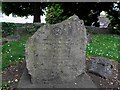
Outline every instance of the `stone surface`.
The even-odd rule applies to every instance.
[[[91,59],[91,63],[89,68],[89,72],[95,73],[96,74],[102,77],[107,78],[111,78],[113,74],[114,69],[116,69],[117,64],[113,61],[109,59],[102,57],[93,57],[95,58]]]
[[[30,75],[28,73],[27,69],[25,69],[23,74],[17,87],[15,90],[22,90],[28,88],[30,88],[30,90],[33,89],[33,90],[37,88],[40,88],[38,89],[43,88],[89,88],[91,90],[94,88],[97,90],[97,89],[96,85],[95,85],[90,77],[87,73],[82,74],[79,76],[75,78],[77,79],[72,80],[72,82],[67,83],[57,84],[57,82],[53,84],[53,83],[46,84],[48,83],[40,84],[35,84],[31,83],[30,79]]]
[[[86,45],[87,41],[86,34],[86,30],[84,24],[85,23],[81,20],[75,15],[60,23],[51,25],[46,25],[42,27],[29,39],[27,44],[26,47],[26,63],[28,71],[28,72],[31,76],[31,79],[32,83],[40,84],[43,83],[56,83],[60,84],[63,83],[70,82],[76,78],[78,76],[85,72],[86,65],[85,64]]]

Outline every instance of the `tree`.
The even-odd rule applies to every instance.
[[[34,17],[34,21],[32,22],[41,22],[40,17],[40,15],[43,15],[44,13],[42,9],[45,9],[46,5],[46,3],[38,2],[3,2],[2,5],[2,12],[6,14],[7,15],[8,15],[12,13],[14,17],[15,15],[16,17],[16,15],[21,17],[31,15],[35,16]]]
[[[112,32],[118,34],[120,34],[120,2],[115,2],[117,3],[113,3],[113,5],[112,9],[108,11],[108,18],[109,18],[111,22],[109,26]]]
[[[56,18],[56,22],[57,21],[60,21],[58,20],[57,19],[57,17],[55,17],[55,14],[51,14],[56,12],[58,16],[60,17],[58,18],[62,17],[61,18],[64,16],[68,17],[74,14],[76,14],[79,18],[84,20],[85,24],[85,25],[89,25],[89,26],[93,23],[91,22],[96,22],[97,24],[98,19],[98,15],[99,17],[100,13],[102,10],[107,11],[111,10],[113,3],[111,2],[105,2],[107,3],[103,2],[105,3],[101,2],[102,3],[98,2],[76,2],[72,3],[74,2],[70,3],[64,2],[65,3],[57,3],[58,4],[59,4],[60,8],[58,9],[62,9],[62,12],[61,13],[58,13],[58,10],[57,13],[54,9],[56,8],[55,4],[57,4],[55,3],[51,4],[51,7],[50,5],[48,11],[47,16],[49,16],[49,14],[53,17]],[[58,14],[59,14],[60,14],[59,16]],[[62,21],[64,19],[61,20]]]

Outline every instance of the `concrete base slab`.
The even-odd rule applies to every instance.
[[[18,84],[17,89],[18,90],[20,90],[24,88],[98,88],[96,86],[91,79],[89,75],[86,74],[88,73],[85,73],[79,76],[74,80],[73,81],[73,82],[61,84],[49,83],[51,84],[33,84],[31,83],[29,73],[28,75],[27,70],[26,68]]]

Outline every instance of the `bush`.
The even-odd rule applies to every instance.
[[[116,34],[120,34],[120,26],[117,26],[113,24],[110,24],[109,27],[111,33]]]
[[[47,11],[46,18],[46,22],[50,24],[54,24],[59,23],[64,20],[68,18],[67,16],[63,15],[64,11],[61,6],[61,4],[55,4],[51,6],[49,6],[48,5],[47,10],[46,13]]]
[[[110,32],[114,34],[120,34],[120,24],[117,23],[116,21],[117,21],[114,17],[110,16],[108,18],[110,19],[111,23],[109,25]]]
[[[14,32],[16,28],[16,24],[12,23],[10,23],[2,22],[2,35],[3,37],[14,34]]]

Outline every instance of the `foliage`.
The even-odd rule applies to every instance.
[[[22,16],[34,15],[34,22],[40,22],[40,15],[42,15],[44,14],[43,9],[46,9],[44,8],[48,7],[47,13],[47,17],[46,19],[48,23],[56,23],[60,22],[65,19],[74,14],[78,15],[79,18],[84,20],[86,26],[87,25],[89,26],[93,23],[91,22],[95,22],[95,25],[98,26],[97,23],[98,19],[98,15],[99,17],[101,11],[105,11],[109,13],[108,14],[113,16],[115,19],[115,23],[116,21],[118,25],[120,22],[119,17],[120,15],[115,13],[117,13],[114,8],[113,10],[114,4],[113,2],[72,2],[66,3],[68,2],[61,3],[63,2],[55,3],[50,2],[52,3],[46,2],[48,3],[38,2],[15,2],[17,3],[13,2],[5,2],[3,3],[2,4],[2,8],[3,14],[4,12],[7,16],[8,15],[12,13],[14,16],[17,15],[21,17]],[[119,2],[117,7],[120,8]]]
[[[113,17],[110,24],[109,23],[109,28],[112,33],[116,34],[120,34],[120,28],[119,24],[117,24],[116,20],[113,18],[115,17]]]
[[[108,18],[109,18],[111,22],[109,26],[110,29],[112,33],[119,34],[120,34],[120,2],[116,2],[118,3],[113,3],[114,5],[112,10],[110,11],[108,11]]]
[[[95,22],[95,26],[98,27],[99,27],[97,20],[98,22],[98,16],[99,16],[101,11],[103,11],[107,12],[109,17],[110,17],[111,22],[109,26],[112,33],[115,33],[120,34],[120,3],[114,2],[90,2],[92,3],[88,2],[73,2],[75,3],[71,2],[73,3],[54,3],[50,4],[48,8],[46,17],[47,17],[46,19],[47,23],[54,24],[54,23],[58,23],[71,16],[74,14],[76,14],[80,19],[84,20],[85,25],[90,26],[91,26],[92,23]],[[115,5],[116,4],[118,5]]]
[[[61,7],[61,4],[52,4],[52,6],[48,6],[46,12],[47,13],[46,16],[46,22],[52,24],[58,23],[66,19],[68,17],[63,15],[62,16],[63,10]]]
[[[44,13],[42,9],[44,9],[46,6],[46,4],[42,2],[3,2],[2,5],[2,12],[6,14],[7,15],[11,14],[12,12],[13,16],[17,16],[16,15],[21,17],[30,15],[34,15],[34,22],[40,22],[40,15],[43,15]]]
[[[98,15],[99,16],[101,11],[104,10],[104,11],[108,11],[112,9],[113,3],[111,2],[105,2],[107,3],[103,2],[105,3],[101,2],[102,3],[98,2],[71,2],[67,3],[68,2],[64,3],[56,3],[50,4],[47,12],[48,15],[47,20],[50,20],[50,22],[54,22],[55,20],[55,22],[59,21],[57,22],[64,20],[63,17],[64,16],[66,16],[66,18],[71,16],[75,14],[81,19],[84,20],[85,25],[87,25],[89,26],[93,23],[91,22],[95,22],[95,25],[98,26],[97,23],[98,19]],[[58,17],[59,15],[59,19]],[[52,16],[52,20],[51,18]]]
[[[120,41],[119,43],[120,39],[120,36],[114,35],[94,35],[93,40],[92,38],[92,43],[89,43],[87,46],[87,56],[101,56],[109,58],[117,61],[120,62],[120,55],[119,57],[120,53],[120,47],[119,49],[120,45]]]
[[[14,34],[16,28],[16,24],[12,23],[10,23],[2,22],[2,34],[3,36],[7,36],[13,34]]]
[[[10,86],[11,85],[7,82],[2,82],[1,84],[0,82],[0,86],[3,90],[4,89]]]

